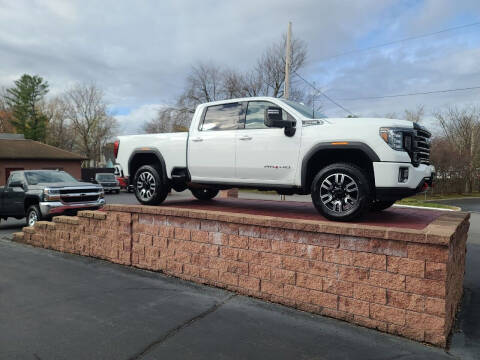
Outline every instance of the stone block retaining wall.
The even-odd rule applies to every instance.
[[[39,222],[32,228],[24,228],[23,233],[15,233],[15,240],[36,246],[108,260],[112,262],[165,273],[187,280],[228,289],[243,294],[354,323],[359,325],[445,347],[462,294],[469,215],[464,213],[446,213],[422,230],[417,230],[293,219],[166,207],[108,205],[104,211],[81,211],[77,217],[58,216],[51,222]]]

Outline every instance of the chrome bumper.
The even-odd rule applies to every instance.
[[[104,191],[120,190],[121,189],[120,186],[103,186]]]
[[[39,205],[42,216],[54,215],[58,215],[66,212],[74,210],[97,209],[102,207],[106,204],[104,199],[99,199],[96,201],[75,203],[51,202],[40,202]]]

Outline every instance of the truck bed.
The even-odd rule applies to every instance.
[[[135,150],[146,149],[156,149],[161,153],[164,158],[168,177],[171,173],[171,170],[175,167],[186,167],[186,160],[188,132],[180,132],[178,133],[150,134],[142,135],[119,136],[120,143],[119,150],[117,157],[117,162],[121,165],[126,176],[132,176],[135,174],[129,174],[128,167],[129,158]]]

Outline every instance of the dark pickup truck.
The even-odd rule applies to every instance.
[[[103,188],[99,185],[78,181],[66,172],[53,170],[25,170],[25,171],[12,171],[5,187],[0,187],[0,218],[6,219],[12,217],[19,219],[26,217],[27,226],[33,226],[37,220],[48,219],[55,215],[75,213],[79,210],[88,209],[99,209],[105,204]]]

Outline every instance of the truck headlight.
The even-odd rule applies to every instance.
[[[60,201],[60,191],[58,190],[45,188],[43,192],[43,195],[44,201]]]
[[[404,144],[404,138],[406,134],[410,134],[411,130],[407,129],[392,128],[382,127],[379,131],[380,137],[393,149],[399,151],[406,151]]]

